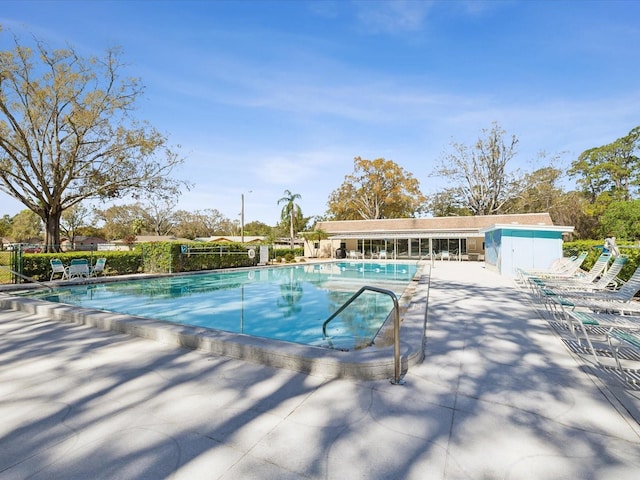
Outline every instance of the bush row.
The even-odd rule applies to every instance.
[[[154,242],[138,244],[133,251],[107,251],[25,254],[21,256],[21,273],[37,281],[49,280],[51,273],[50,259],[59,258],[66,266],[74,259],[81,258],[89,260],[90,265],[94,265],[97,259],[103,257],[107,259],[104,275],[117,275],[141,273],[166,273],[195,271],[237,267],[250,266],[257,264],[258,253],[256,248],[254,259],[249,257],[247,246],[240,244],[191,243],[187,246],[174,242]]]
[[[49,280],[51,273],[50,259],[57,258],[62,260],[65,265],[69,264],[71,260],[80,258],[89,260],[90,265],[94,265],[98,258],[107,258],[104,275],[112,275],[138,273],[142,271],[141,257],[139,252],[131,251],[96,251],[94,252],[66,252],[58,253],[26,254],[22,256],[22,274],[32,278],[38,281]]]

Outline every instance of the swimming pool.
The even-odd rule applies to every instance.
[[[137,280],[67,286],[52,292],[29,292],[24,295],[48,301],[137,316],[198,327],[316,346],[328,346],[322,335],[322,323],[364,285],[373,285],[393,291],[399,298],[418,270],[418,263],[372,262],[337,262],[202,273]],[[367,292],[331,322],[327,330],[334,348],[352,350],[371,344],[394,305],[388,296]]]

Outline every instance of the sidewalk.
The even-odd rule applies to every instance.
[[[425,362],[409,369],[402,387],[386,381],[353,381],[310,376],[164,345],[153,341],[50,320],[23,312],[0,310],[0,479],[170,478],[175,479],[515,479],[636,479],[640,468],[640,396],[638,390],[624,389],[589,374],[583,361],[571,352],[510,279],[485,270],[480,262],[437,262],[432,272]]]

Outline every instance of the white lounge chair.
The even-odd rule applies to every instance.
[[[640,317],[628,315],[606,314],[569,310],[564,320],[568,328],[574,335],[581,346],[581,335],[585,339],[597,365],[601,363],[592,342],[592,337],[602,337],[613,329],[620,331],[631,331],[640,330]]]
[[[67,270],[67,276],[69,279],[76,278],[85,278],[89,277],[90,273],[88,262],[86,259],[73,259]]]
[[[586,296],[586,292],[603,290],[608,288],[612,285],[616,287],[618,286],[617,276],[627,262],[627,257],[621,256],[615,258],[613,263],[606,273],[595,280],[589,281],[592,275],[588,275],[583,278],[567,279],[539,279],[535,276],[528,280],[532,284],[532,288],[545,288],[553,290],[554,293],[564,296]]]
[[[99,275],[97,274],[103,273],[106,265],[106,258],[98,258],[95,265],[94,266],[90,268],[90,275],[88,276],[95,277]]]
[[[553,307],[560,310],[565,314],[567,310],[574,310],[578,307],[598,312],[626,314],[640,315],[640,302],[634,300],[634,296],[640,289],[640,267],[638,267],[630,279],[625,282],[619,289],[614,291],[580,292],[582,294],[574,297],[564,298],[562,293],[548,296]]]
[[[618,368],[623,376],[627,377],[630,382],[636,384],[638,383],[638,370],[632,370],[623,368],[619,353],[621,347],[626,345],[640,353],[640,329],[636,329],[635,331],[622,330],[617,328],[612,328],[607,334],[608,344],[616,362]],[[637,374],[634,377],[633,373]]]
[[[51,282],[56,274],[60,274],[61,275],[60,279],[64,279],[68,278],[66,269],[64,265],[60,259],[50,259],[50,263],[52,271],[50,278]]]
[[[527,277],[533,276],[549,278],[571,278],[577,273],[581,265],[588,254],[588,252],[582,252],[579,256],[575,257],[567,258],[564,257],[553,262],[550,268],[546,270],[532,269],[518,269],[518,274],[523,280]]]

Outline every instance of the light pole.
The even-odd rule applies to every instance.
[[[241,195],[241,243],[244,243],[244,198],[245,194],[243,192]],[[246,193],[251,193],[252,191],[250,190]]]

